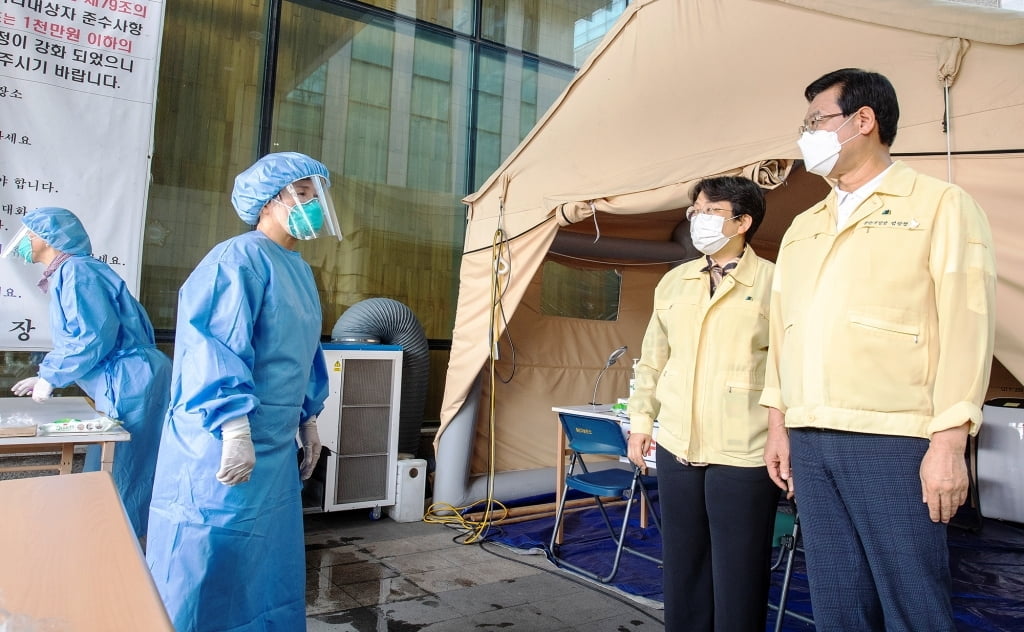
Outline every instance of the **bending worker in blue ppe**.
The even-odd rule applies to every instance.
[[[269,153],[236,178],[231,200],[241,219],[257,229],[220,243],[202,260],[180,289],[170,406],[161,441],[146,557],[154,580],[177,632],[305,630],[305,562],[300,480],[310,476],[322,449],[315,424],[329,390],[321,343],[321,307],[311,268],[294,249],[298,241],[329,233],[341,239],[328,190],[330,177],[325,165],[301,153]],[[296,465],[296,434],[303,447],[303,462]]]
[[[39,403],[49,398],[54,387],[65,387],[75,382],[93,401],[97,411],[122,423],[132,439],[117,446],[113,467],[113,478],[137,537],[145,536],[161,426],[167,408],[171,371],[170,359],[156,348],[153,328],[145,310],[130,293],[123,279],[104,262],[93,258],[90,239],[79,219],[69,209],[49,207],[32,210],[24,216],[24,235],[16,236],[11,250],[27,262],[46,265],[39,288],[51,295],[49,314],[53,347],[39,365],[38,376],[19,381],[12,390],[16,396],[30,395]],[[100,446],[91,446],[86,454],[85,471],[100,470]]]

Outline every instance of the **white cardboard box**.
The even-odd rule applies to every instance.
[[[1024,399],[1014,398],[996,398],[983,405],[983,422],[978,437],[977,471],[980,512],[985,517],[1002,519],[1024,523]]]

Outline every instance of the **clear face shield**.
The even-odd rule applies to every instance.
[[[274,200],[278,203],[279,217],[286,231],[295,238],[301,240],[310,240],[326,235],[335,236],[340,242],[342,235],[327,182],[322,176],[315,175],[294,182],[283,188]]]
[[[30,231],[27,226],[23,225],[9,241],[3,244],[0,257],[5,259],[17,255],[19,258],[24,259],[31,263],[31,244],[29,239]],[[26,257],[26,248],[28,257]]]

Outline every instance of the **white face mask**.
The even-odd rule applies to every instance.
[[[726,219],[721,216],[712,214],[696,214],[690,221],[690,233],[693,244],[700,252],[710,256],[720,251],[730,240],[740,233],[728,237],[723,234],[724,223]]]
[[[840,144],[837,132],[853,118],[853,114],[834,131],[827,131],[823,130],[803,132],[797,143],[802,154],[806,170],[811,173],[823,176],[828,176],[836,166],[840,153],[842,145],[857,137],[853,136]]]

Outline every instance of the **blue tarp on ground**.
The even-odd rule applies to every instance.
[[[953,602],[958,632],[1019,632],[1024,629],[1024,525],[987,519],[977,521],[977,530],[949,527],[950,564],[953,582]],[[615,543],[607,537],[607,530],[597,509],[587,509],[566,515],[566,535],[560,552],[571,563],[604,574],[611,568]],[[660,569],[655,563],[624,553],[619,571],[610,584],[624,592],[662,602]],[[537,550],[548,547],[553,525],[552,517],[492,527],[487,539],[516,549]],[[797,553],[787,600],[787,610],[812,617],[806,574],[802,555]],[[652,524],[642,531],[635,516],[630,522],[630,536],[626,541],[646,552],[660,555],[660,536]],[[814,627],[787,615],[782,629],[788,632],[811,632]],[[782,566],[773,574],[770,601],[777,604],[783,578]],[[621,521],[623,506],[608,509],[614,525]],[[553,500],[549,497],[544,499],[523,499],[519,504],[533,504]],[[774,630],[775,613],[771,611],[767,630]],[[786,532],[790,528],[787,522],[781,530]]]

